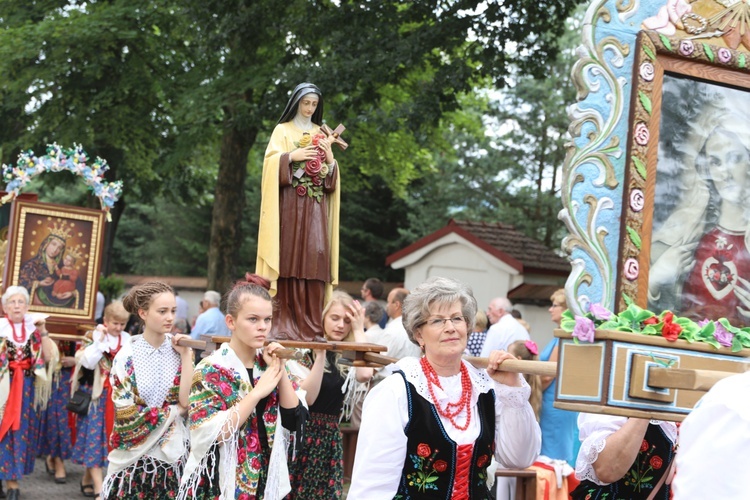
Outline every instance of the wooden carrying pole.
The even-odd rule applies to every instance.
[[[509,359],[502,362],[500,369],[507,372],[546,376],[556,376],[557,362],[530,361]],[[364,354],[364,360],[373,363],[385,365],[397,362],[397,359],[378,354],[368,352]],[[472,357],[465,357],[464,359],[477,368],[486,368],[488,364],[488,358]]]

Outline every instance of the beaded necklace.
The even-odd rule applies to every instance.
[[[20,336],[17,334],[16,329],[14,324],[6,314],[6,319],[7,319],[12,329],[13,340],[19,344],[23,343],[26,338],[25,322],[22,319],[21,326],[21,332]]]
[[[462,362],[460,371],[461,375],[461,383],[462,391],[460,399],[456,403],[448,402],[444,408],[441,408],[434,393],[434,385],[442,389],[438,375],[426,357],[422,357],[420,361],[423,372],[427,380],[429,392],[437,410],[438,414],[449,420],[456,429],[463,431],[467,429],[471,421],[471,400],[472,388],[467,367]],[[466,420],[464,425],[458,425],[455,419],[465,411],[466,411]]]

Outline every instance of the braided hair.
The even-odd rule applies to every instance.
[[[155,296],[164,293],[169,293],[174,294],[174,289],[169,285],[165,283],[157,281],[151,281],[134,286],[123,299],[122,303],[124,307],[129,313],[137,316],[140,310],[148,310]]]

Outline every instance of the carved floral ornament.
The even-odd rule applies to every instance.
[[[622,310],[626,299],[639,303],[648,282],[650,233],[643,228],[644,218],[650,218],[653,207],[656,152],[659,142],[659,113],[662,79],[665,70],[660,61],[662,56],[709,68],[707,79],[715,71],[732,72],[749,81],[748,59],[750,55],[750,0],[680,0],[628,2],[617,0],[593,0],[584,19],[579,57],[571,73],[578,93],[578,101],[569,108],[571,140],[563,172],[561,196],[564,209],[559,214],[569,233],[561,246],[570,254],[572,269],[566,284],[569,305],[575,314],[586,314],[591,304],[598,303],[612,310]]]

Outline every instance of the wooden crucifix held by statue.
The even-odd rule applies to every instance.
[[[343,124],[339,124],[335,129],[331,130],[327,124],[322,124],[320,129],[325,135],[334,139],[333,144],[337,145],[342,151],[347,149],[348,145],[340,136],[346,129]]]

